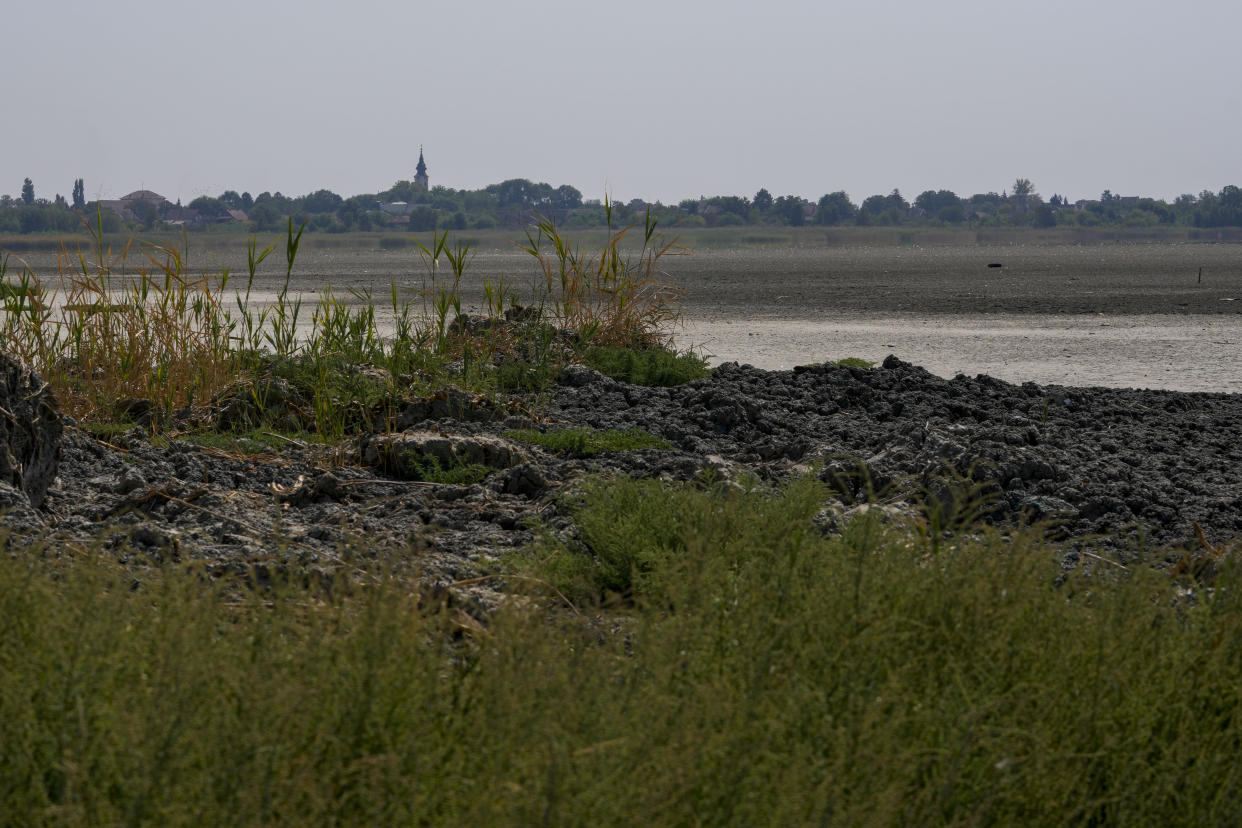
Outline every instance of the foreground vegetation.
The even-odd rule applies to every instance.
[[[703,479],[692,484],[596,479],[575,481],[562,496],[579,534],[574,540],[549,533],[484,578],[507,596],[490,614],[468,614],[450,590],[433,593],[375,558],[363,538],[344,540],[330,577],[213,581],[199,565],[146,561],[138,548],[80,548],[0,532],[0,812],[13,824],[807,824],[1235,824],[1239,817],[1242,657],[1242,574],[1232,557],[1212,555],[1208,566],[1062,569],[1060,551],[1033,529],[1004,532],[938,511],[883,523],[875,509],[826,532],[821,511],[830,493],[811,477],[776,488]],[[656,269],[668,246],[647,221],[636,257],[622,253],[623,229],[592,254],[573,247],[550,223],[535,227],[524,243],[543,276],[544,292],[521,307],[504,284],[491,285],[485,318],[457,325],[457,285],[471,248],[439,236],[425,251],[430,268],[417,307],[393,293],[391,336],[381,332],[374,303],[345,303],[326,292],[312,308],[286,292],[270,307],[248,302],[255,267],[273,250],[250,246],[250,282],[236,299],[228,276],[192,278],[175,247],[142,248],[152,270],[122,277],[99,232],[94,253],[54,286],[25,271],[2,274],[0,346],[35,362],[84,429],[106,437],[144,399],[156,431],[180,408],[243,391],[257,420],[276,415],[278,379],[306,396],[305,409],[281,407],[312,438],[329,441],[352,429],[381,427],[402,396],[453,382],[483,397],[521,391],[535,399],[568,360],[584,359],[629,382],[677,382],[703,373],[702,360],[669,351],[660,333],[676,311]],[[510,436],[567,455],[664,446],[648,434],[570,430],[510,432]],[[211,446],[273,438],[245,419],[197,440]],[[284,251],[291,272],[302,236],[290,227]]]
[[[824,537],[809,522],[827,493],[805,480],[776,493],[624,482],[587,487],[578,516],[592,542],[633,557],[629,586],[594,603],[536,587],[569,551],[547,542],[536,558],[516,563],[511,587],[535,591],[498,609],[486,625],[462,624],[459,610],[367,565],[352,544],[341,552],[358,574],[339,577],[330,594],[289,586],[239,596],[190,569],[154,568],[138,582],[95,553],[52,564],[27,554],[0,558],[0,742],[0,808],[18,823],[634,824],[1229,824],[1238,818],[1238,687],[1242,686],[1242,582],[1232,564],[1194,601],[1183,600],[1167,575],[1142,569],[1065,575],[1035,535],[982,532],[970,540],[934,545],[917,528],[857,519],[840,536]],[[579,561],[580,576],[617,563],[606,553],[600,562]]]

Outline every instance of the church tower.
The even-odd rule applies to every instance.
[[[420,154],[416,169],[416,174],[414,180],[414,186],[417,191],[426,192],[429,188],[429,181],[427,173],[427,168],[423,156],[423,150],[420,144]]]

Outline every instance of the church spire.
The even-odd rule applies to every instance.
[[[426,166],[423,155],[423,149],[420,143],[420,150],[418,162],[416,168],[416,174],[414,180],[415,187],[425,191],[429,188],[429,183]]]

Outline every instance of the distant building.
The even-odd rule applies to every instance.
[[[420,144],[420,153],[418,162],[416,168],[416,174],[414,178],[414,187],[416,191],[423,192],[427,192],[429,188],[429,180],[427,172],[427,167],[424,160],[422,147]]]

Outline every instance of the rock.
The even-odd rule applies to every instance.
[[[310,402],[287,380],[277,377],[265,376],[253,382],[238,382],[218,396],[213,403],[216,410],[216,428],[243,430],[266,424],[281,430],[298,431],[312,427],[314,420],[314,409]]]
[[[37,508],[42,505],[46,492],[56,478],[60,456],[63,427],[57,403],[49,387],[38,374],[15,357],[0,352],[0,482],[7,483],[24,493],[32,507]]]
[[[561,384],[571,387],[583,387],[591,385],[617,385],[615,381],[598,371],[588,366],[580,364],[571,364],[562,369],[560,380]]]
[[[507,469],[529,461],[529,455],[515,443],[504,438],[485,435],[454,435],[435,431],[419,430],[390,435],[376,435],[364,440],[361,451],[362,462],[382,468],[397,475],[419,479],[428,467],[446,469],[477,464],[496,469]]]
[[[448,419],[470,422],[485,422],[500,418],[501,414],[486,396],[470,394],[455,387],[448,387],[437,390],[429,396],[411,401],[397,416],[395,422],[396,428],[403,430],[426,421]]]

